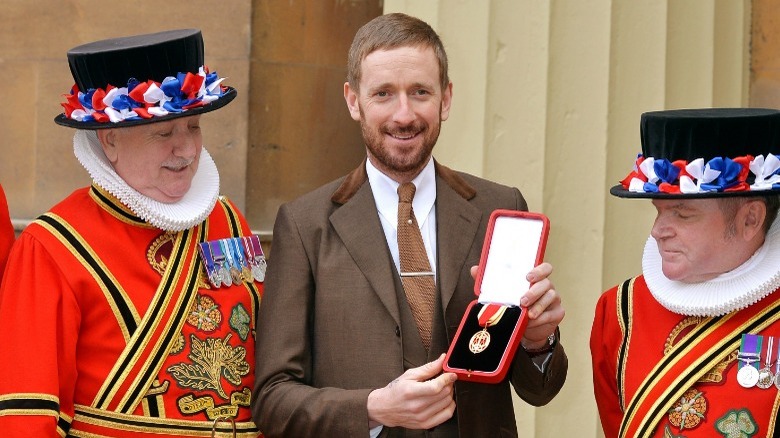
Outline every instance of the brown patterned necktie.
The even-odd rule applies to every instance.
[[[404,183],[399,186],[398,191],[399,198],[398,209],[398,243],[401,277],[404,290],[424,346],[428,351],[431,341],[431,329],[436,288],[434,277],[416,218],[413,211],[412,202],[416,189],[413,183]]]

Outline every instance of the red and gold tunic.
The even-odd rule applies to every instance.
[[[4,269],[10,249],[15,239],[14,230],[10,220],[9,211],[5,195],[2,186],[0,186],[0,281],[2,280]]]
[[[106,192],[94,186],[78,190],[26,228],[11,253],[0,295],[0,358],[0,429],[3,437],[112,436],[211,436],[212,429],[222,436],[258,436],[249,407],[254,378],[254,330],[263,284],[246,277],[229,287],[210,286],[198,250],[198,243],[252,234],[244,218],[230,202],[221,196],[205,222],[182,232],[164,232],[142,221]]]
[[[607,438],[622,436],[663,437],[772,437],[774,432],[780,399],[780,392],[774,384],[767,389],[742,387],[737,381],[738,358],[741,332],[780,337],[780,325],[777,321],[780,310],[780,295],[776,292],[747,308],[718,317],[686,316],[671,312],[659,304],[648,289],[643,276],[639,276],[605,292],[597,304],[590,342],[593,365],[594,390],[603,429]],[[777,357],[770,359],[773,374],[777,363]]]

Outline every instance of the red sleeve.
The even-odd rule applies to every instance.
[[[595,315],[592,327],[590,342],[592,361],[594,392],[601,422],[606,438],[617,437],[623,414],[618,397],[617,382],[617,358],[618,350],[622,337],[622,331],[617,320],[616,296],[617,288],[613,288],[603,294],[598,301],[595,311]]]
[[[73,398],[76,379],[76,341],[79,329],[80,313],[73,294],[53,258],[34,237],[26,233],[21,235],[9,256],[6,274],[0,287],[0,358],[0,416],[0,431],[3,438],[24,437],[61,437],[57,430],[59,420],[67,426],[74,415]]]
[[[10,216],[6,198],[1,185],[0,188],[0,281],[2,278],[3,274],[9,252],[11,247],[14,242],[15,238],[14,230],[10,220]]]

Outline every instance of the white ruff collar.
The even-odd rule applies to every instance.
[[[95,132],[86,130],[78,130],[74,136],[74,153],[81,164],[89,173],[94,183],[115,197],[140,218],[159,229],[176,232],[190,228],[202,222],[211,212],[216,202],[219,192],[219,176],[215,163],[204,147],[201,152],[197,171],[193,178],[190,189],[181,200],[174,203],[162,203],[142,194],[131,187],[117,174],[103,152],[102,147]]]
[[[780,217],[771,227],[761,248],[742,265],[713,279],[699,283],[685,283],[668,279],[662,272],[661,259],[655,239],[649,236],[645,246],[643,258],[643,273],[650,292],[661,305],[672,312],[688,316],[714,317],[743,309],[768,296],[780,286]]]

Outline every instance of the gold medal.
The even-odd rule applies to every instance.
[[[244,281],[247,282],[252,282],[253,278],[253,275],[251,270],[249,266],[245,265],[242,268],[242,276]]]
[[[229,278],[226,282],[223,278],[223,282],[229,286],[234,285],[239,285],[243,282],[241,270],[239,266],[240,262],[233,246],[233,238],[220,239],[220,244],[224,251],[226,261],[226,265],[225,267],[227,275]]]
[[[469,345],[469,349],[473,354],[478,354],[486,350],[490,343],[490,335],[487,330],[487,328],[498,323],[506,310],[506,306],[499,306],[492,304],[486,304],[479,310],[478,317],[479,324],[483,328],[470,338]]]
[[[240,277],[242,282],[252,282],[252,274],[249,265],[249,261],[245,254],[245,250],[242,237],[235,237],[230,240],[232,252],[233,250],[237,269],[240,271]]]
[[[241,271],[234,266],[231,266],[230,270],[230,274],[232,279],[232,283],[237,285],[241,283],[242,283],[242,276]]]
[[[476,354],[480,353],[485,350],[488,346],[490,342],[490,335],[485,327],[472,336],[469,342],[469,349],[472,353]]]

